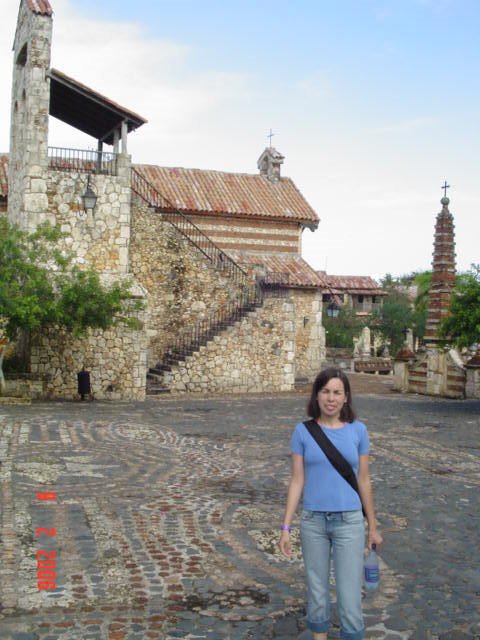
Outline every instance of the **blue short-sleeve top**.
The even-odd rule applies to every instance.
[[[297,424],[291,438],[291,452],[303,456],[304,461],[305,481],[303,493],[303,507],[308,510],[317,511],[344,511],[357,510],[361,508],[361,502],[357,492],[350,485],[334,468],[302,422]],[[359,456],[369,453],[369,440],[367,428],[362,422],[355,420],[350,423],[345,423],[342,427],[334,429],[318,425],[335,446],[351,465],[357,477],[358,476]]]

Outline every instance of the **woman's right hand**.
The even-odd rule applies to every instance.
[[[290,558],[293,556],[293,552],[291,548],[290,535],[288,531],[284,530],[281,533],[280,539],[278,543],[279,548],[281,552],[285,557]]]

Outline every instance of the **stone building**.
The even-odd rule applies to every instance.
[[[281,154],[269,147],[259,158],[259,175],[132,165],[127,148],[128,135],[146,122],[143,118],[50,66],[52,10],[48,0],[21,0],[15,37],[10,154],[0,156],[0,212],[22,228],[32,230],[43,221],[59,224],[65,236],[60,247],[73,253],[76,265],[94,266],[106,282],[125,278],[132,282],[132,293],[146,302],[142,331],[116,327],[105,332],[91,331],[86,339],[74,339],[60,332],[45,332],[32,343],[30,362],[31,375],[43,381],[42,395],[50,397],[76,397],[76,374],[83,366],[90,370],[95,397],[141,399],[145,396],[147,368],[155,385],[179,391],[254,391],[291,389],[296,378],[312,378],[325,355],[321,319],[323,281],[301,257],[301,234],[304,227],[316,228],[319,219],[289,178],[280,177]],[[48,147],[49,116],[54,116],[98,139],[97,152]],[[83,197],[93,191],[97,199],[94,207],[85,207]]]
[[[311,379],[324,357],[324,342],[321,327],[321,298],[322,280],[301,257],[301,234],[304,227],[316,228],[318,217],[289,178],[281,178],[279,165],[283,158],[275,149],[267,148],[259,159],[260,174],[255,175],[141,165],[134,165],[132,188],[139,195],[145,183],[158,194],[155,210],[181,228],[185,215],[194,226],[185,232],[203,249],[202,266],[207,255],[217,275],[208,287],[198,288],[199,278],[185,273],[186,258],[168,261],[168,280],[161,276],[152,282],[152,262],[158,267],[168,254],[163,246],[149,242],[151,227],[160,223],[154,212],[138,205],[133,208],[132,270],[156,301],[151,304],[160,312],[151,334],[149,363],[159,371],[163,365],[169,368],[168,355],[172,345],[181,342],[188,344],[220,316],[227,320],[252,305],[258,305],[258,311],[251,309],[252,316],[244,316],[242,329],[249,338],[242,347],[235,331],[229,330],[194,357],[186,361],[199,385],[193,383],[184,365],[176,365],[163,378],[171,379],[176,389],[191,388],[198,389],[200,384],[221,388],[224,384],[240,390],[268,389],[272,381],[260,372],[273,367],[276,388],[290,389],[295,379]],[[176,286],[180,293],[167,304],[165,298]],[[215,248],[204,246],[208,239],[214,242]],[[260,350],[252,346],[256,341],[264,346]],[[279,319],[276,326],[270,326],[277,315]],[[194,292],[196,299],[193,303],[189,298]]]
[[[480,397],[480,364],[477,357],[466,358],[456,350],[447,348],[448,340],[438,334],[439,323],[447,315],[451,297],[455,284],[455,246],[453,217],[448,207],[450,200],[445,196],[441,199],[442,209],[436,219],[434,237],[434,246],[432,266],[432,276],[427,315],[424,350],[414,353],[406,345],[395,358],[395,370],[394,374],[395,386],[398,390],[451,398]]]
[[[333,311],[343,307],[351,310],[358,316],[368,316],[374,311],[380,309],[383,303],[384,297],[388,295],[386,291],[382,290],[373,278],[366,276],[354,276],[332,275],[328,274],[324,271],[317,271],[321,278],[325,281],[327,289],[323,294],[323,301],[326,306],[326,314],[331,316]]]
[[[22,0],[20,4],[14,46],[10,147],[8,162],[8,219],[30,232],[43,222],[58,223],[65,235],[59,247],[72,253],[76,264],[95,266],[104,281],[128,279],[133,282],[132,293],[143,299],[144,293],[129,271],[130,209],[130,159],[126,152],[126,133],[143,124],[144,120],[60,73],[50,68],[52,25],[52,10],[47,0]],[[76,373],[84,367],[91,372],[93,393],[98,397],[143,399],[145,395],[146,353],[146,329],[135,331],[119,326],[105,331],[90,331],[86,338],[76,339],[60,331],[47,331],[32,340],[30,355],[30,373],[43,384],[40,395],[51,397],[76,397]],[[98,153],[64,151],[48,147],[49,115],[54,116],[99,139]],[[84,210],[81,197],[89,185],[94,187],[97,198],[95,209]],[[105,154],[101,151],[103,142],[117,144],[118,153]],[[120,137],[123,149],[118,149]]]

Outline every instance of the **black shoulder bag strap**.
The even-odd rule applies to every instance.
[[[357,479],[353,470],[349,463],[329,439],[315,420],[311,419],[303,423],[307,429],[324,453],[329,461],[336,470],[351,486],[358,493],[361,502],[361,497],[359,492]],[[362,504],[362,511],[364,516],[366,516],[365,511]]]

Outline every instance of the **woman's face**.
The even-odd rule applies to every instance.
[[[339,418],[342,409],[347,399],[343,382],[338,378],[332,378],[318,393],[317,397],[321,413],[321,415],[330,418]]]

